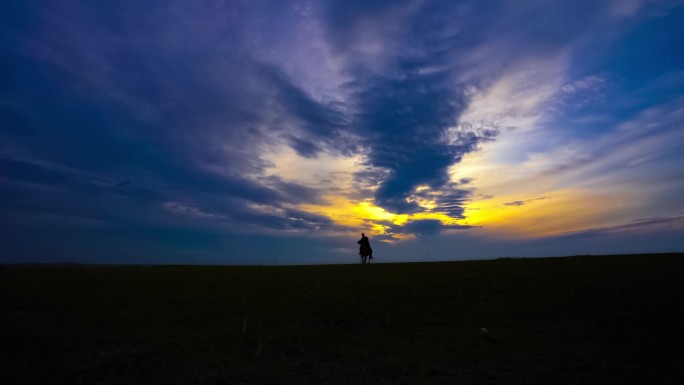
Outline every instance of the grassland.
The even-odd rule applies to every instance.
[[[684,384],[682,344],[684,340],[684,254],[664,254],[433,263],[326,266],[257,267],[165,266],[146,267],[42,266],[6,266],[0,269],[0,384],[597,384]]]

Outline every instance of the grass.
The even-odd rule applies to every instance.
[[[684,254],[662,254],[404,264],[270,267],[158,266],[153,267],[35,266],[6,266],[0,270],[0,384],[598,384],[684,384],[681,349],[684,341]]]

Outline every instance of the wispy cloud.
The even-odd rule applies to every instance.
[[[482,193],[498,198],[477,204],[478,210],[498,210],[496,205],[521,206],[533,195],[544,195],[552,200],[525,213],[516,213],[504,220],[498,216],[493,217],[498,223],[489,226],[495,228],[507,223],[516,232],[521,229],[533,230],[538,235],[548,234],[549,230],[563,232],[562,228],[554,226],[545,219],[542,227],[529,225],[540,220],[537,210],[548,210],[551,203],[556,202],[556,213],[567,225],[566,231],[577,230],[577,226],[588,228],[601,224],[607,226],[628,222],[645,215],[665,215],[674,208],[683,207],[677,193],[684,185],[681,170],[674,164],[680,161],[682,137],[682,110],[684,103],[680,98],[642,110],[638,114],[604,127],[600,133],[592,133],[588,138],[572,137],[561,122],[535,126],[533,132],[511,131],[500,136],[497,142],[485,145],[483,151],[465,159],[461,169],[452,170],[455,178],[466,176],[474,177],[473,185]],[[621,98],[631,98],[643,91],[636,90],[632,93],[625,93]],[[563,192],[560,203],[558,193],[572,189],[574,197]],[[598,198],[584,200],[582,196],[602,196]],[[556,140],[560,134],[566,141]],[[567,223],[568,215],[575,220]]]

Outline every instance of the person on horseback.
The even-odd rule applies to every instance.
[[[361,234],[361,239],[357,242],[360,246],[360,250],[359,253],[361,257],[361,263],[364,264],[367,262],[370,264],[370,259],[372,259],[372,249],[370,245],[369,238],[364,235],[366,234],[362,233]]]

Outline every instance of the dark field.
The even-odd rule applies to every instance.
[[[0,270],[0,384],[462,384],[684,384],[684,254],[643,255],[375,265],[266,267],[76,267],[6,266]]]

